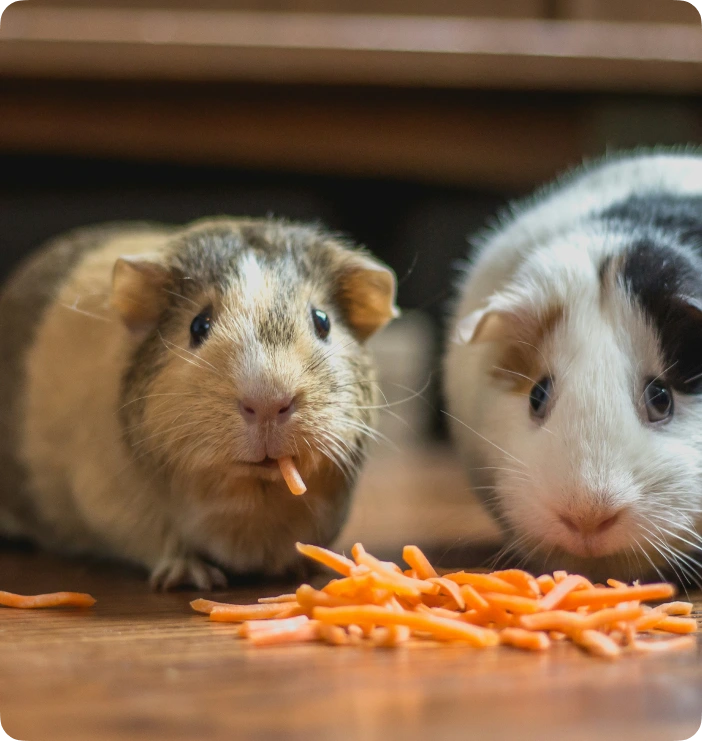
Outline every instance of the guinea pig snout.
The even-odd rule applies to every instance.
[[[600,509],[596,509],[583,513],[559,513],[558,518],[563,525],[572,533],[581,535],[587,537],[593,535],[602,534],[608,531],[617,523],[621,516],[622,510]]]
[[[239,400],[239,411],[244,420],[250,424],[276,423],[282,424],[290,420],[296,409],[298,399],[293,395],[262,395],[258,396],[247,396]]]

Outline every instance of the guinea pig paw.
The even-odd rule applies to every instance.
[[[194,556],[171,556],[163,558],[151,573],[150,582],[152,589],[159,591],[167,591],[179,587],[190,586],[205,591],[227,587],[227,578],[219,568],[209,564]]]

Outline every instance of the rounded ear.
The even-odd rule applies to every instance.
[[[167,294],[164,289],[172,280],[171,271],[160,263],[160,256],[156,254],[145,254],[134,256],[123,256],[117,259],[113,269],[111,305],[117,312],[126,326],[133,332],[142,333],[154,327],[167,304]]]
[[[395,304],[396,298],[396,280],[394,272],[382,263],[362,252],[353,252],[343,265],[337,280],[338,297],[346,313],[347,320],[361,340],[365,340],[393,319],[398,317],[400,312]]]
[[[477,310],[458,320],[455,326],[453,341],[458,344],[466,344],[498,341],[506,338],[509,332],[509,319],[505,312],[488,307]]]

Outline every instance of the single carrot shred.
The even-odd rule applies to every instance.
[[[606,585],[594,585],[584,577],[562,571],[537,576],[515,569],[490,573],[462,571],[440,575],[418,547],[406,546],[402,555],[410,568],[405,571],[392,562],[383,561],[366,552],[359,542],[352,547],[352,560],[321,547],[297,543],[298,552],[338,572],[342,577],[330,580],[321,590],[304,583],[295,593],[261,599],[254,605],[232,605],[201,599],[191,602],[193,609],[209,614],[212,621],[239,623],[237,635],[256,646],[317,641],[336,646],[368,645],[387,649],[422,640],[467,644],[480,649],[501,644],[531,651],[547,651],[553,642],[569,641],[595,656],[613,660],[626,652],[650,653],[685,649],[697,645],[691,634],[699,629],[691,615],[693,607],[689,602],[667,602],[651,608],[641,602],[671,598],[676,590],[669,584],[627,585],[611,578]]]
[[[302,495],[308,490],[291,456],[284,456],[277,459],[278,464],[282,475],[291,493],[295,495]]]
[[[0,606],[25,609],[49,608],[66,606],[75,607],[90,607],[94,605],[96,601],[91,595],[82,593],[70,592],[61,592],[32,595],[21,595],[9,592],[0,591]]]

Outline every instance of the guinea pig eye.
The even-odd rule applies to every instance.
[[[312,308],[312,318],[316,334],[321,339],[326,339],[330,331],[330,320],[327,314],[321,310]]]
[[[209,308],[199,314],[193,319],[190,327],[191,341],[193,346],[199,346],[207,336],[210,330],[211,324],[211,312]]]
[[[529,396],[529,400],[532,417],[539,419],[543,419],[546,415],[551,397],[552,385],[552,379],[546,376],[533,386]]]
[[[663,381],[658,379],[653,379],[647,383],[644,392],[644,397],[646,409],[649,421],[653,423],[662,421],[673,415],[673,399],[671,391]]]

